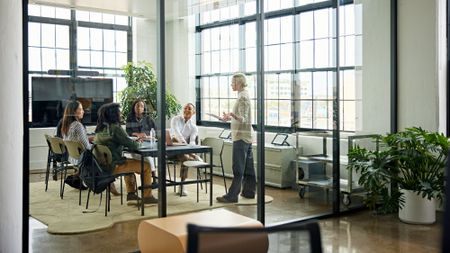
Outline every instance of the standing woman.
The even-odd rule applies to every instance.
[[[133,102],[131,109],[132,109],[126,120],[126,131],[128,135],[136,137],[141,140],[149,137],[151,133],[151,129],[157,130],[154,122],[152,118],[148,115],[146,115],[146,110],[144,101],[142,99],[138,99]],[[153,179],[152,185],[152,189],[158,188],[155,171],[156,171],[153,158],[149,157],[146,157],[147,162],[150,164],[152,177]],[[140,160],[140,156],[138,155],[132,154],[132,158]],[[152,138],[156,138],[153,135]]]
[[[120,125],[121,113],[119,109],[120,105],[116,103],[110,103],[101,106],[98,112],[98,117],[97,126],[95,130],[96,134],[95,139],[95,143],[105,145],[110,149],[112,156],[112,166],[114,174],[125,172],[141,173],[141,165],[140,161],[133,159],[127,159],[121,155],[125,146],[131,150],[137,150],[139,147],[139,143],[130,139],[125,131]],[[131,176],[126,176],[125,181],[128,194],[127,197],[127,201],[131,201],[139,199],[135,191],[136,187],[136,183]],[[145,188],[143,199],[144,204],[151,204],[158,203],[158,201],[152,194],[152,188]],[[152,181],[150,174],[150,168],[149,163],[144,163],[143,178],[144,176],[144,185],[151,185]]]
[[[231,84],[232,90],[237,92],[238,96],[231,112],[225,113],[224,111],[222,118],[223,121],[231,121],[230,129],[231,127],[233,145],[232,150],[232,162],[233,178],[232,183],[226,195],[216,198],[218,202],[227,203],[234,203],[238,202],[239,193],[242,197],[251,199],[255,198],[256,186],[256,179],[253,161],[252,146],[251,104],[248,90],[246,89],[247,85],[246,79],[244,75],[240,73],[233,75]]]

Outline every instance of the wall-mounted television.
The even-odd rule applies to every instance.
[[[97,118],[97,110],[102,104],[113,102],[113,80],[106,78],[82,78],[60,77],[32,77],[32,127],[55,127],[63,115],[64,109],[68,102],[75,99],[81,102],[85,111],[83,120],[82,122],[87,125],[92,125],[96,124]]]

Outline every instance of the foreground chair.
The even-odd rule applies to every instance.
[[[314,222],[309,222],[305,223],[297,223],[258,228],[253,227],[211,227],[188,224],[187,228],[188,232],[188,238],[187,253],[204,253],[208,252],[221,253],[227,253],[231,252],[235,253],[262,252],[284,252],[298,252],[321,253],[322,249],[320,230],[318,223]]]

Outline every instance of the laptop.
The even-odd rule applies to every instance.
[[[166,146],[185,146],[189,144],[185,143],[173,142],[173,141],[170,134],[170,130],[166,129],[165,134],[166,142]]]

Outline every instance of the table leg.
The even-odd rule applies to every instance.
[[[210,206],[214,205],[213,204],[213,157],[212,148],[209,149],[210,157],[209,155],[210,159],[209,163],[210,165]]]
[[[144,216],[144,200],[143,202],[144,196],[144,157],[145,156],[141,155],[141,171],[140,175],[141,183],[141,215]]]

